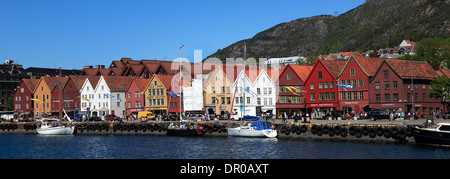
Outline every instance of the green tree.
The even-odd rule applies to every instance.
[[[443,76],[440,77],[436,79],[431,82],[431,88],[429,91],[429,96],[435,98],[441,98],[444,105],[446,105],[450,104],[450,78],[447,78]]]
[[[439,38],[435,37],[437,38],[430,38],[424,39],[418,42],[417,43],[416,51],[416,55],[413,55],[412,59],[415,60],[419,60],[428,62],[432,67],[436,70],[443,67],[449,68],[450,62],[449,54],[450,52],[450,38],[442,39],[444,38]]]
[[[13,98],[9,98],[8,102],[5,107],[5,110],[8,111],[13,111],[14,109],[14,99]]]

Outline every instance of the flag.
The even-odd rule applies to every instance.
[[[86,101],[90,101],[90,100],[85,98],[82,96],[77,96],[77,97],[82,99]]]
[[[247,87],[244,91],[250,94],[254,97],[258,95],[252,91],[248,88]]]
[[[44,102],[38,99],[32,98],[31,100],[41,103],[45,103]]]
[[[348,91],[347,88],[354,89],[354,87],[350,85],[340,84],[336,84],[336,85],[341,87],[346,91]]]

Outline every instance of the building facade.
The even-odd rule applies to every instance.
[[[205,91],[204,96],[204,103],[205,107],[204,107],[206,114],[226,117],[225,114],[232,114],[232,100],[233,96],[232,89],[232,83],[227,76],[221,66],[215,68],[213,72],[209,74],[208,78],[205,80],[203,86]]]
[[[305,83],[306,79],[310,73],[313,68],[312,66],[289,65],[281,69],[279,77],[278,82],[278,91],[279,95],[277,103],[276,102],[277,113],[274,113],[277,117],[281,117],[281,114],[285,113],[288,114],[293,114],[294,112],[297,114],[306,114],[307,110],[306,101],[306,92]]]
[[[369,104],[369,81],[372,77],[381,63],[383,62],[383,59],[378,58],[374,58],[359,56],[351,56],[344,67],[341,73],[339,74],[338,79],[339,84],[350,85],[354,87],[353,89],[349,88],[345,88],[347,90],[339,89],[339,110],[343,110],[346,114],[348,112],[358,114],[370,111]]]
[[[145,89],[150,81],[150,79],[134,79],[131,83],[126,92],[126,97],[125,95],[126,101],[126,113],[129,115],[135,115],[137,116],[138,111],[145,111],[145,99],[144,97]]]
[[[33,92],[40,80],[38,79],[22,79],[13,94],[14,98],[14,113],[18,115],[19,119],[25,119],[32,118],[34,113],[33,114],[34,108],[34,101],[32,100],[33,96]]]
[[[317,60],[311,72],[305,82],[306,90],[306,104],[308,108],[312,108],[311,112],[316,116],[312,117],[320,118],[324,117],[330,112],[337,109],[339,106],[339,102],[337,81],[336,77],[342,69],[346,62],[346,60],[327,59],[329,60]]]
[[[369,84],[369,92],[370,94],[369,99],[370,107],[376,109],[380,109],[391,112],[395,111],[398,112],[404,112],[406,114],[412,111],[422,113],[424,117],[429,117],[432,113],[432,111],[443,110],[443,106],[440,99],[434,98],[430,98],[428,92],[430,88],[431,81],[439,77],[439,75],[428,63],[416,61],[394,60],[384,60],[371,80]]]

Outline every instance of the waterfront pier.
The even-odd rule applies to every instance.
[[[407,124],[412,125],[422,125],[425,121],[425,119],[408,121],[404,120],[389,121],[385,120],[377,121],[360,120],[356,121],[350,120],[335,121],[323,120],[314,120],[309,123],[305,123],[290,121],[284,123],[279,121],[273,122],[273,128],[278,131],[278,138],[320,138],[327,139],[350,140],[371,141],[375,140],[379,141],[398,142],[414,142],[412,131],[408,129]],[[167,127],[172,123],[178,123],[173,121],[151,121],[147,122],[75,122],[76,128],[76,135],[156,135],[165,136]],[[198,122],[199,125],[203,126],[205,137],[227,137],[227,128],[241,125],[242,122],[214,121]],[[36,129],[40,123],[32,122],[0,122],[0,134],[37,134]],[[442,119],[435,122],[444,122]]]

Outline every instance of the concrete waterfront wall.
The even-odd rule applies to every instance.
[[[289,138],[293,139],[306,138],[313,138],[340,140],[378,141],[399,142],[414,142],[411,131],[404,125],[405,121],[398,121],[394,122],[386,121],[379,122],[363,121],[313,121],[310,123],[296,123],[290,120],[288,123],[274,122],[272,127],[278,131],[278,138]],[[76,122],[76,135],[158,135],[162,136],[166,135],[166,129],[173,122],[150,121],[152,122]],[[0,122],[0,134],[37,134],[36,129],[40,124],[33,122]],[[232,122],[223,121],[219,122],[199,122],[204,127],[205,137],[227,137],[227,128],[239,126],[241,122]],[[422,123],[422,121],[407,122],[417,125]]]

